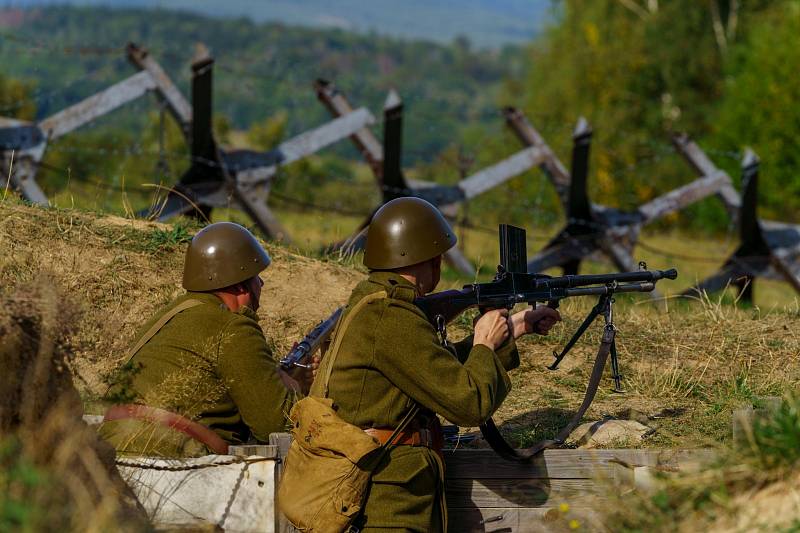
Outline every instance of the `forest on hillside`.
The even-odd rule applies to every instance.
[[[519,105],[568,165],[571,133],[578,116],[586,116],[594,129],[589,189],[595,201],[628,209],[696,177],[668,143],[671,133],[687,131],[736,182],[742,150],[751,146],[762,159],[761,216],[796,222],[800,206],[800,153],[796,137],[800,123],[800,80],[794,73],[800,65],[800,2],[793,0],[715,1],[704,3],[687,0],[560,0],[556,20],[529,46],[477,51],[465,38],[446,46],[422,41],[409,41],[238,20],[220,20],[180,13],[57,7],[2,14],[0,21],[0,115],[24,117],[45,116],[133,73],[121,49],[129,39],[147,46],[188,95],[188,67],[197,42],[208,44],[217,60],[215,79],[216,129],[220,139],[266,148],[329,118],[309,87],[316,77],[333,78],[353,102],[379,113],[387,91],[396,87],[406,103],[404,162],[413,176],[453,183],[463,171],[472,172],[520,149],[517,140],[503,128],[500,106]],[[70,183],[101,183],[131,188],[154,180],[159,119],[153,101],[135,104],[53,145],[46,159],[45,186],[54,194]],[[284,180],[276,190],[319,203],[338,201],[367,210],[373,197],[362,198],[343,184],[356,184],[364,173],[352,164],[359,159],[351,149],[337,148],[285,172],[302,179]],[[562,216],[554,194],[537,170],[471,204],[472,216],[547,224]],[[696,228],[723,231],[730,225],[719,202],[709,198],[691,209],[681,221]],[[186,152],[175,130],[167,135],[173,159],[164,181],[174,181],[186,165],[179,155]]]

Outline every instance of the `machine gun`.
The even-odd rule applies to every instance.
[[[644,263],[640,263],[640,271],[592,275],[569,275],[556,277],[540,274],[528,274],[527,267],[526,234],[524,229],[501,223],[499,230],[500,244],[500,261],[493,282],[467,285],[461,290],[449,290],[420,297],[415,302],[446,341],[446,324],[469,308],[489,309],[504,308],[510,309],[519,303],[526,303],[535,307],[538,302],[546,302],[549,307],[557,309],[561,299],[577,296],[599,296],[599,301],[560,354],[554,353],[555,361],[547,368],[554,370],[597,316],[608,314],[610,318],[613,295],[618,293],[649,292],[654,290],[656,282],[662,279],[677,279],[676,269],[648,271]],[[611,355],[616,391],[621,392],[620,377],[615,346],[612,344]]]
[[[525,230],[502,223],[500,227],[500,262],[493,282],[467,285],[461,290],[445,291],[417,298],[416,303],[435,327],[446,344],[446,324],[467,309],[513,308],[517,303],[526,303],[535,306],[540,301],[555,309],[563,298],[577,296],[598,296],[598,302],[560,353],[554,352],[555,361],[547,368],[554,370],[596,318],[602,315],[605,320],[603,335],[582,403],[572,418],[554,439],[541,441],[524,450],[516,450],[505,441],[491,418],[480,426],[484,437],[498,454],[509,460],[527,462],[549,447],[562,444],[580,421],[593,400],[609,355],[616,392],[622,392],[612,310],[615,293],[652,292],[660,279],[677,279],[676,269],[647,271],[645,263],[639,263],[640,271],[592,275],[570,275],[558,277],[528,273]]]

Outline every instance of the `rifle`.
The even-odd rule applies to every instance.
[[[647,271],[645,263],[639,263],[640,271],[592,275],[569,275],[558,277],[528,273],[525,230],[501,223],[499,230],[500,242],[500,261],[493,282],[469,284],[462,289],[439,292],[418,298],[415,302],[438,331],[443,342],[447,342],[446,324],[468,309],[512,308],[520,302],[536,306],[537,302],[546,302],[549,307],[556,309],[563,298],[578,296],[598,296],[598,301],[560,353],[553,352],[555,360],[548,368],[554,370],[595,319],[602,315],[605,320],[604,332],[583,402],[572,418],[554,439],[542,441],[525,450],[516,450],[505,441],[491,418],[480,426],[483,435],[495,451],[506,459],[524,462],[529,461],[545,449],[563,443],[580,421],[593,400],[609,353],[616,392],[622,392],[615,338],[616,329],[612,319],[613,296],[618,293],[649,292],[654,290],[656,282],[662,279],[677,279],[676,269]]]
[[[311,365],[302,362],[305,358],[313,354],[322,344],[328,340],[333,332],[345,307],[339,307],[326,319],[322,321],[298,343],[296,343],[290,351],[284,358],[280,359],[279,363],[282,369],[288,371],[294,367],[307,368],[311,368]]]

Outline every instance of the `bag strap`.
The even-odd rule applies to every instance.
[[[203,304],[205,302],[195,299],[188,299],[168,311],[156,321],[153,325],[137,342],[129,352],[123,364],[124,365],[130,362],[137,352],[171,320],[175,316],[183,311]]]
[[[323,386],[323,397],[327,399],[329,390],[329,382],[335,362],[341,346],[344,335],[353,319],[356,315],[363,307],[372,302],[379,299],[383,299],[387,297],[387,292],[384,290],[378,292],[369,294],[357,302],[353,308],[349,311],[343,319],[339,321],[333,334],[334,343],[326,359],[327,366],[325,370],[325,374]]]
[[[329,382],[335,362],[341,347],[343,337],[357,313],[371,302],[388,297],[387,291],[383,290],[368,295],[361,299],[356,304],[346,315],[343,319],[339,321],[333,334],[334,343],[326,360],[327,367],[325,370],[323,397],[327,397],[329,390]],[[387,441],[381,447],[382,451],[380,457],[381,459],[392,445],[397,436],[405,429],[420,411],[420,406],[416,403],[406,414]]]

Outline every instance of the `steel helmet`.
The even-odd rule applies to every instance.
[[[268,267],[272,260],[259,242],[246,228],[232,222],[218,222],[206,226],[194,236],[186,252],[182,285],[188,291],[209,291],[224,288],[247,280],[255,276]]]
[[[364,259],[364,265],[373,270],[394,269],[419,263],[443,254],[457,243],[457,238],[450,225],[439,210],[427,201],[416,197],[401,197],[386,203],[374,215],[368,228]]]

